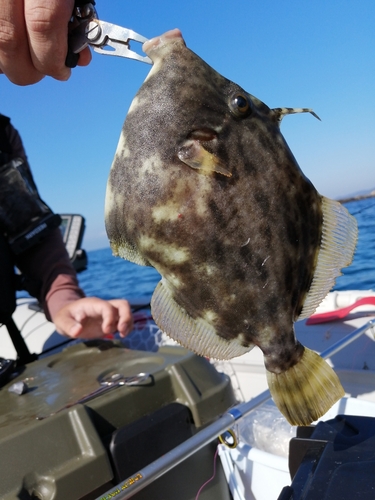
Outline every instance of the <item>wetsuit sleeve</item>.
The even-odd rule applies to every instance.
[[[10,122],[5,129],[11,148],[12,152],[10,154],[10,159],[21,158],[25,161],[27,161],[26,153],[20,135],[16,130]]]
[[[21,272],[25,274],[29,279],[39,283],[37,297],[43,306],[47,319],[52,320],[58,311],[67,304],[85,296],[84,292],[79,286],[75,271],[71,263],[62,238],[60,229],[58,228],[47,235],[45,239],[37,245],[18,257],[16,263]]]
[[[72,302],[85,296],[85,294],[79,286],[75,271],[71,263],[62,238],[60,229],[58,228],[50,232],[43,241],[16,257],[16,264],[19,269],[31,283],[36,283],[35,289],[32,294],[36,297],[43,306],[47,319],[52,320],[58,311],[69,302]],[[27,163],[27,156],[19,133],[9,121],[5,128],[6,135],[11,148],[10,154],[10,159],[21,158]],[[30,176],[32,177],[31,171],[29,170]]]

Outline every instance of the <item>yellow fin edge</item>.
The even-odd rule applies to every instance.
[[[321,245],[319,251],[313,280],[310,288],[306,296],[302,311],[298,319],[300,320],[308,317],[312,315],[320,303],[335,284],[336,278],[342,274],[341,269],[349,265],[352,261],[357,241],[358,231],[356,220],[341,203],[324,197],[322,197],[323,222]]]
[[[121,241],[120,243],[116,243],[111,240],[110,245],[114,256],[118,256],[124,259],[134,263],[138,265],[145,266],[151,266],[151,264],[141,255],[136,247],[125,241]]]
[[[291,425],[300,425],[305,426],[310,424],[325,414],[331,407],[336,402],[346,394],[338,377],[332,368],[316,353],[309,349],[305,348],[304,353],[300,361],[295,365],[284,372],[279,374],[273,373],[266,371],[269,388],[274,401],[281,412]]]

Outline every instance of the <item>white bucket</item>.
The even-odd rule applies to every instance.
[[[228,483],[234,500],[272,500],[277,499],[283,487],[290,484],[291,481],[288,466],[288,459],[240,443],[236,448],[231,450],[223,445],[219,445],[219,454]]]

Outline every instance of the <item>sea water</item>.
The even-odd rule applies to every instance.
[[[132,301],[140,299],[148,301],[156,285],[160,279],[159,273],[154,269],[150,267],[139,266],[114,256],[109,248],[88,252],[89,268],[78,276],[80,284],[87,296],[97,296],[105,299],[116,298],[126,298]],[[345,204],[350,213],[356,217],[359,229],[359,235],[357,247],[352,264],[343,270],[343,275],[337,279],[335,289],[339,290],[360,289],[375,289],[375,198],[368,198],[363,200],[353,201]]]
[[[343,275],[338,278],[335,287],[336,290],[365,289],[375,289],[375,196],[361,200],[349,202],[344,204],[351,214],[357,218],[359,233],[357,246],[352,264],[343,270]]]
[[[85,292],[87,296],[96,296],[104,299],[121,298],[125,298],[132,301],[137,300],[149,300],[158,281],[160,281],[160,275],[153,267],[140,266],[124,260],[118,257],[114,257],[110,248],[105,248],[88,252],[88,268],[78,275],[80,285]]]

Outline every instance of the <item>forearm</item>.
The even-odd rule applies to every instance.
[[[36,296],[43,306],[46,315],[49,320],[53,319],[56,313],[65,305],[86,295],[79,286],[75,271],[70,261],[61,236],[60,230],[57,228],[48,235],[42,242],[21,255],[17,259],[17,267],[31,280],[39,284]]]
[[[63,274],[59,274],[52,283],[50,288],[45,297],[43,304],[45,314],[47,318],[53,322],[58,312],[66,305],[86,296],[85,295],[78,285],[76,277],[71,275]]]

